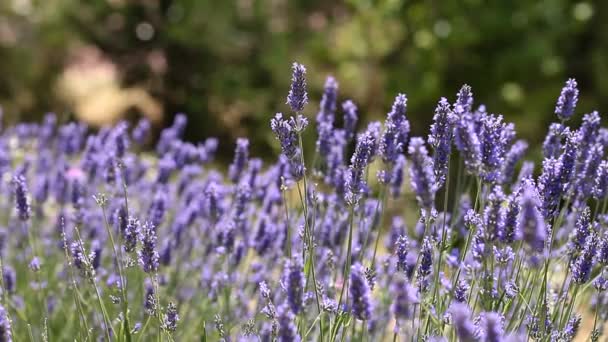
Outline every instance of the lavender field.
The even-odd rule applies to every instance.
[[[600,113],[576,113],[579,92],[574,78],[567,81],[555,105],[555,122],[548,127],[542,148],[542,163],[525,161],[529,143],[517,139],[515,126],[476,101],[469,85],[438,101],[428,136],[411,136],[406,94],[397,94],[384,122],[360,122],[356,100],[340,99],[337,80],[328,76],[318,108],[308,96],[305,67],[294,62],[291,88],[285,92],[289,112],[268,115],[268,134],[274,135],[282,153],[270,163],[251,155],[247,137],[237,139],[233,161],[226,171],[213,162],[219,141],[211,137],[198,145],[181,140],[188,121],[180,114],[151,147],[151,124],[145,118],[132,126],[125,122],[96,131],[76,122],[62,123],[51,113],[39,124],[22,124],[3,128],[0,138],[1,197],[0,266],[1,274],[0,341],[515,341],[607,341],[602,332],[608,316],[608,161],[603,149],[608,149],[608,129],[601,127]],[[315,151],[304,151],[304,137],[316,132]],[[583,116],[580,128],[569,124],[571,118]]]

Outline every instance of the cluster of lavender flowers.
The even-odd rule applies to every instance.
[[[161,133],[154,152],[147,151],[151,126],[145,119],[132,126],[125,122],[95,132],[78,123],[59,124],[55,115],[49,113],[42,124],[21,124],[3,130],[0,136],[0,191],[5,195],[0,198],[0,340],[80,340],[345,341],[571,341],[577,336],[599,342],[608,313],[608,162],[603,153],[608,146],[608,130],[600,127],[599,113],[585,114],[579,129],[566,124],[576,110],[578,91],[576,81],[568,80],[554,108],[559,122],[550,125],[543,147],[543,162],[537,175],[533,163],[522,160],[529,144],[516,138],[514,125],[474,104],[471,87],[464,85],[453,100],[439,99],[428,137],[410,137],[406,94],[398,94],[384,122],[361,123],[353,100],[338,103],[338,81],[328,77],[316,119],[316,150],[304,151],[303,136],[307,126],[308,99],[305,67],[294,62],[292,84],[287,100],[291,113],[268,116],[282,153],[271,165],[249,155],[249,140],[240,137],[227,173],[215,168],[213,161],[218,142],[212,138],[195,145],[181,139],[188,120],[181,114]],[[586,319],[593,330],[582,331]]]

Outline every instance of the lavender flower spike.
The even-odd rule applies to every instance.
[[[419,301],[418,290],[405,280],[405,277],[400,276],[395,280],[391,286],[391,290],[393,301],[391,309],[396,318],[404,319],[408,319],[412,317],[415,306]]]
[[[157,238],[154,225],[153,227],[149,222],[144,222],[142,229],[142,245],[141,249],[138,253],[139,258],[139,262],[142,267],[143,271],[147,273],[153,273],[157,271],[159,266],[159,255],[156,249],[156,244]]]
[[[411,139],[408,151],[411,159],[410,172],[412,188],[416,194],[418,201],[423,208],[429,209],[433,207],[435,198],[436,186],[435,175],[433,172],[433,163],[429,156],[426,148],[424,145],[424,140],[418,136]]]
[[[353,101],[349,100],[343,102],[342,106],[344,113],[343,121],[344,123],[344,133],[346,141],[351,141],[354,137],[356,126],[358,119],[357,107]]]
[[[530,245],[535,251],[543,248],[547,235],[544,219],[538,209],[539,205],[538,195],[532,184],[528,183],[523,186],[523,192],[521,196],[521,210],[519,214],[519,230],[523,235],[524,241]]]
[[[579,91],[577,87],[577,83],[575,79],[571,78],[566,83],[561,92],[556,104],[555,113],[560,119],[564,121],[569,119],[573,114],[577,104],[578,99]]]
[[[27,187],[24,176],[22,174],[13,177],[13,181],[15,197],[15,203],[18,214],[20,220],[26,221],[30,218],[31,214],[31,210],[28,197],[28,192]]]
[[[289,104],[292,110],[297,113],[301,112],[304,108],[308,101],[307,93],[306,88],[306,68],[301,64],[294,62],[292,66],[292,80],[291,87],[289,93],[287,97],[287,104]]]
[[[287,263],[285,269],[284,282],[287,295],[287,301],[292,312],[297,315],[303,309],[303,299],[305,282],[302,263],[299,259],[296,258]]]
[[[457,302],[450,305],[449,312],[451,313],[453,325],[454,325],[459,341],[466,342],[471,342],[478,341],[476,335],[475,326],[471,318],[471,311],[466,303],[461,303]]]
[[[365,272],[364,267],[358,263],[351,266],[350,281],[350,291],[352,298],[352,314],[358,319],[363,320],[367,320],[371,318],[372,309],[371,296],[371,292],[365,276]]]
[[[229,177],[232,181],[236,183],[240,178],[245,169],[248,159],[248,154],[249,140],[245,138],[238,138],[236,144],[235,153],[233,163],[229,167]]]
[[[9,317],[8,312],[4,307],[5,306],[0,305],[0,341],[9,342],[13,341],[12,337],[11,322]]]
[[[444,184],[446,178],[451,149],[453,135],[455,118],[450,108],[450,105],[446,98],[441,98],[435,110],[435,114],[433,120],[434,122],[431,126],[431,133],[428,138],[428,143],[434,150],[433,163],[435,176],[438,182],[438,189]]]

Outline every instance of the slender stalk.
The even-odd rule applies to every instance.
[[[117,336],[106,309],[98,287],[95,280],[95,275],[91,274],[88,278],[89,282],[93,285],[97,299],[105,321],[106,326],[104,330],[108,339],[108,341],[111,341],[109,332],[108,327],[111,331],[113,336]],[[80,246],[81,251],[83,252],[84,256],[87,260],[87,265],[84,267],[90,267],[90,263],[89,256],[86,254],[83,242],[80,235],[78,227],[73,227],[77,235],[78,242]]]
[[[303,180],[304,194],[303,196],[298,183],[298,190],[301,202],[303,207],[305,227],[305,239],[308,238],[308,246],[309,250],[308,257],[310,260],[310,267],[313,277],[315,297],[319,315],[323,313],[320,307],[320,298],[318,293],[316,280],[314,267],[315,267],[314,259],[315,255],[314,246],[313,228],[311,228],[308,222],[308,207],[307,200],[308,192],[306,172],[302,136],[301,132],[298,132],[298,140],[300,151],[300,155],[302,166],[304,170]],[[320,327],[320,332],[321,340],[324,340],[324,332],[323,321],[322,317],[319,321]],[[308,284],[305,285],[305,291],[308,287]],[[308,271],[306,276],[308,279]],[[305,249],[303,248],[303,254]]]

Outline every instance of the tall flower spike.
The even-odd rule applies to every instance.
[[[336,102],[338,86],[337,82],[333,77],[329,76],[326,81],[324,91],[320,105],[320,109],[316,117],[318,138],[317,137],[316,147],[317,151],[322,158],[325,158],[329,153],[331,146],[332,133],[334,128],[334,118],[336,107]]]
[[[350,280],[350,291],[352,298],[352,313],[357,319],[364,320],[370,320],[372,311],[371,294],[370,288],[365,276],[365,269],[361,264],[357,263],[351,267]]]
[[[457,94],[457,99],[454,105],[454,111],[459,117],[463,114],[469,113],[472,111],[473,101],[473,97],[472,90],[470,86],[465,84],[461,88]]]
[[[521,211],[519,215],[519,231],[522,232],[524,241],[531,246],[532,249],[537,250],[542,249],[547,236],[547,232],[544,219],[538,209],[539,203],[538,196],[532,184],[528,183],[523,186],[521,200]]]
[[[399,94],[396,98],[391,111],[387,114],[387,118],[385,124],[385,129],[380,140],[380,154],[385,162],[391,164],[395,162],[399,154],[402,154],[410,129],[410,125],[405,115],[407,107],[407,97],[403,94]]]
[[[170,302],[167,307],[167,309],[163,319],[163,328],[171,332],[175,332],[177,329],[177,325],[179,321],[179,315],[177,310],[177,306],[174,303]]]
[[[414,311],[415,305],[419,303],[419,299],[418,290],[405,280],[404,276],[398,276],[391,285],[391,293],[393,300],[391,310],[397,319],[408,319],[412,317]]]
[[[605,199],[608,193],[608,161],[604,160],[598,166],[595,177],[593,191],[592,191],[594,199],[601,200]]]
[[[391,171],[389,183],[390,187],[390,191],[394,198],[396,198],[400,195],[404,177],[404,171],[406,164],[406,159],[404,155],[399,155]]]
[[[28,192],[26,183],[24,175],[19,174],[19,175],[14,176],[12,181],[13,183],[15,199],[15,203],[18,214],[20,220],[25,221],[29,220],[31,214],[31,210],[28,197]]]
[[[283,305],[278,308],[277,312],[278,334],[278,342],[298,342],[302,340],[298,334],[297,329],[294,323],[295,316],[289,309],[288,307]]]
[[[577,259],[572,265],[572,279],[578,284],[583,284],[589,281],[591,275],[591,271],[593,267],[593,262],[597,252],[597,237],[593,234],[591,234],[586,238],[584,247],[581,253]]]
[[[563,182],[561,180],[561,175],[563,175],[563,165],[560,159],[549,158],[543,161],[543,171],[538,180],[538,185],[542,200],[542,204],[543,214],[545,218],[551,217],[557,210],[561,198]]]
[[[471,311],[466,303],[457,302],[452,304],[449,309],[452,319],[453,324],[455,328],[459,341],[466,342],[471,342],[478,341],[476,334],[476,328],[471,318]]]
[[[505,200],[505,196],[501,187],[497,185],[492,190],[488,197],[488,203],[484,212],[486,240],[491,241],[495,241],[499,237],[504,235],[505,217],[505,212],[502,205]]]
[[[416,276],[417,284],[421,291],[422,292],[426,291],[428,283],[427,277],[431,274],[432,268],[432,262],[433,246],[430,239],[427,235],[424,239],[420,253],[420,261]]]
[[[504,331],[503,324],[503,317],[499,313],[495,312],[485,312],[480,315],[481,317],[480,323],[481,331],[481,341],[486,342],[499,342],[503,340]]]
[[[579,199],[584,199],[592,195],[593,190],[595,186],[596,174],[602,161],[602,158],[604,154],[604,149],[602,145],[598,143],[595,143],[590,146],[588,155],[581,170],[581,173],[576,175],[577,181],[575,192]]]
[[[236,144],[235,152],[234,157],[233,163],[229,167],[229,176],[230,180],[236,183],[240,178],[244,171],[247,164],[248,159],[248,155],[249,141],[247,138],[238,138]]]
[[[4,307],[5,306],[0,305],[0,341],[10,342],[13,340],[12,337],[11,322],[9,317],[8,312]]]
[[[407,259],[409,244],[407,237],[401,234],[396,241],[396,252],[397,262],[396,267],[397,265],[397,271],[401,271],[406,272],[407,270]]]
[[[571,78],[566,83],[561,92],[556,104],[555,113],[560,119],[564,121],[569,119],[574,113],[577,103],[578,99],[579,91],[577,87],[577,83],[575,79]]]
[[[344,132],[346,141],[349,142],[354,138],[358,116],[357,107],[353,101],[349,100],[343,102],[342,106],[344,113],[343,121],[344,123]]]
[[[303,304],[304,289],[305,283],[302,264],[299,259],[295,258],[288,262],[285,269],[285,278],[284,280],[287,293],[287,301],[292,312],[297,315],[302,310]]]
[[[291,108],[294,112],[298,113],[303,110],[308,101],[306,86],[306,68],[301,64],[294,62],[292,66],[292,81],[289,93],[287,97],[287,103]]]
[[[504,123],[502,115],[483,115],[481,118],[481,130],[479,136],[481,145],[482,177],[487,182],[494,183],[500,180],[500,169],[503,165],[506,151],[506,147],[510,142],[513,136],[513,125]]]
[[[142,245],[141,249],[138,253],[139,258],[139,262],[144,272],[149,273],[153,273],[157,271],[159,266],[159,255],[156,249],[156,244],[157,238],[154,225],[153,227],[149,222],[145,222],[142,227]]]
[[[376,147],[376,139],[373,131],[368,129],[367,131],[359,135],[356,147],[351,159],[351,164],[349,168],[348,183],[349,196],[357,196],[364,190],[366,185],[363,177],[365,168],[371,163]]]
[[[298,149],[297,144],[297,134],[294,127],[292,126],[290,121],[283,119],[282,113],[277,113],[273,119],[271,119],[271,128],[280,143],[282,152],[289,160],[293,159],[297,154]]]
[[[428,143],[434,149],[433,162],[435,176],[437,180],[439,189],[444,183],[447,175],[448,165],[451,149],[454,127],[454,116],[450,108],[450,105],[446,98],[441,98],[436,108],[431,129],[431,133],[428,138]]]
[[[123,238],[124,250],[128,253],[132,253],[135,249],[139,238],[140,232],[140,222],[137,218],[129,217],[125,228],[123,232]]]
[[[478,174],[481,163],[481,146],[478,134],[475,128],[475,126],[470,115],[464,115],[458,119],[455,126],[455,144],[456,146],[463,156],[466,168],[469,173]]]
[[[512,181],[515,173],[515,168],[517,164],[523,157],[526,152],[528,147],[528,143],[523,140],[517,140],[511,147],[504,158],[504,162],[502,166],[501,178],[503,184],[507,184]]]
[[[408,151],[411,161],[410,170],[411,184],[413,189],[422,208],[429,209],[433,207],[435,198],[436,186],[435,176],[432,169],[433,163],[429,156],[426,148],[424,145],[424,139],[417,137],[411,139]]]
[[[554,157],[552,158],[558,158],[561,152],[562,146],[562,142],[563,138],[567,136],[570,132],[568,127],[563,125],[560,123],[552,123],[549,127],[547,134],[543,143],[543,156],[546,158]]]

